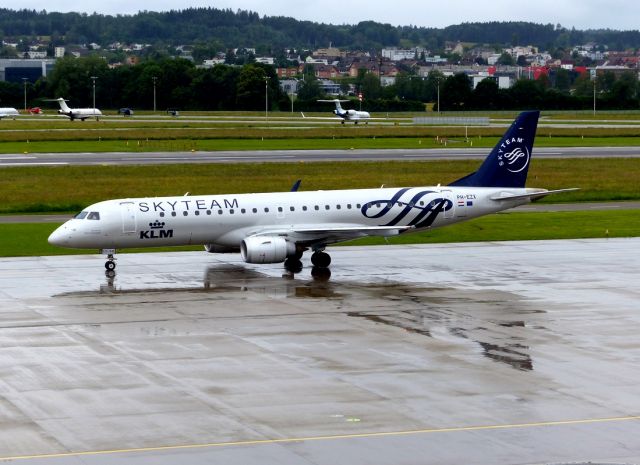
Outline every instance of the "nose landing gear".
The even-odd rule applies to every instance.
[[[115,254],[116,250],[114,249],[104,249],[100,252],[107,255],[107,260],[105,263],[105,268],[107,271],[111,271],[115,270],[116,266],[114,254]]]

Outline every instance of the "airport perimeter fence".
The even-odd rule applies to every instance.
[[[413,124],[428,125],[444,125],[467,126],[487,126],[491,123],[489,117],[458,117],[460,116],[452,117],[441,116],[439,117],[413,117]]]

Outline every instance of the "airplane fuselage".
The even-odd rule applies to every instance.
[[[15,108],[7,107],[0,107],[0,119],[7,117],[9,117],[15,119],[18,115],[19,117],[19,113]]]
[[[351,110],[345,110],[337,109],[333,112],[341,118],[346,121],[360,121],[367,120],[371,118],[370,113],[365,111]]]
[[[505,189],[486,188],[414,187],[304,192],[295,192],[143,198],[109,200],[89,206],[83,212],[95,212],[100,219],[71,219],[56,231],[49,242],[65,247],[98,249],[206,244],[237,250],[244,238],[256,235],[284,236],[298,243],[312,244],[321,236],[326,236],[326,232],[315,234],[311,230],[315,227],[335,230],[331,237],[321,241],[323,245],[353,238],[353,231],[361,227],[389,227],[378,231],[373,230],[354,236],[377,235],[395,235],[402,232],[391,227],[406,227],[405,231],[416,231],[444,226],[527,203],[528,200],[497,202],[489,198],[505,191]],[[526,193],[532,189],[507,189],[510,194]],[[349,229],[348,233],[342,234],[340,228]]]
[[[77,119],[84,120],[88,118],[97,118],[103,115],[99,109],[87,108],[78,108],[76,109],[69,109],[68,111],[62,110],[58,110],[58,113],[67,117],[72,120]]]

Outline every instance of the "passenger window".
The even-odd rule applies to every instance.
[[[88,220],[100,220],[100,216],[99,212],[90,212],[87,217]]]
[[[336,209],[339,209],[337,210],[341,209],[341,205],[339,204],[337,204],[336,207]]]
[[[357,203],[359,204],[356,204],[356,208],[360,209],[361,208],[361,204]]]
[[[269,208],[264,208],[264,212],[267,213],[269,212]]]
[[[278,207],[278,212],[282,212],[283,211],[282,207]]]
[[[291,210],[292,212],[295,211],[295,207],[291,206],[290,208],[290,212]]]
[[[352,207],[352,205],[351,204],[347,204],[347,209],[351,209]]]
[[[88,212],[82,211],[78,213],[73,217],[76,219],[83,219],[87,216]]]
[[[171,214],[174,218],[176,216],[176,212],[174,211],[172,211]]]
[[[319,210],[319,206],[317,205],[313,208],[315,208],[315,210]]]
[[[200,215],[200,211],[197,210],[193,213],[197,216],[199,216]]]
[[[207,215],[211,215],[212,211],[211,213],[211,210],[207,210],[206,213]]]
[[[159,215],[160,217],[164,217],[165,215],[165,213],[164,212],[160,212]]]
[[[221,215],[223,214],[223,210],[218,210],[218,214]]]
[[[325,209],[328,210],[330,209],[330,206],[329,205],[325,205]]]
[[[307,206],[303,206],[302,209],[303,211],[307,211]]]
[[[232,209],[230,209],[229,212],[230,214],[234,214],[234,210]]]
[[[246,211],[243,207],[243,209],[241,209],[241,213],[244,214],[246,213]]]
[[[257,208],[253,208],[252,211],[253,213],[257,213]]]
[[[188,212],[187,211],[183,211],[183,216],[188,216]]]

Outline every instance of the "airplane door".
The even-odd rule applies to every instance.
[[[136,233],[136,214],[133,202],[121,202],[120,207],[122,218],[122,233]]]
[[[456,205],[454,199],[453,193],[450,191],[441,191],[442,197],[447,199],[448,203],[444,207],[451,206],[443,212],[443,218],[448,219],[454,218],[455,212],[455,207]]]

